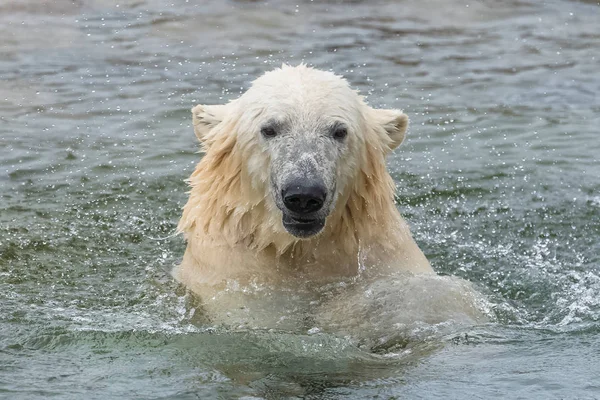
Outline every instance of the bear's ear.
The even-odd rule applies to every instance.
[[[210,131],[223,120],[225,113],[225,105],[198,105],[191,109],[193,116],[193,125],[195,134],[200,141],[203,142],[206,135]]]
[[[399,110],[389,109],[376,109],[375,112],[377,121],[385,130],[391,140],[389,144],[390,151],[399,146],[403,142],[407,130],[409,121],[408,116]]]

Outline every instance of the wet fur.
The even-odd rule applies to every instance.
[[[191,190],[177,229],[185,234],[188,244],[182,263],[174,271],[175,277],[196,292],[209,295],[228,280],[235,279],[241,283],[253,281],[276,283],[297,279],[325,280],[357,275],[362,269],[432,273],[431,267],[412,238],[407,225],[400,215],[394,203],[395,184],[386,169],[385,160],[387,154],[402,141],[407,120],[390,118],[400,111],[371,109],[356,93],[357,100],[345,112],[352,116],[353,130],[358,133],[348,145],[352,147],[352,160],[342,160],[343,168],[338,169],[335,203],[321,233],[309,239],[300,239],[289,234],[282,226],[281,213],[271,195],[269,169],[270,156],[251,132],[257,131],[257,122],[265,106],[245,103],[239,99],[223,106],[198,106],[193,109],[194,127],[206,153],[189,179]],[[339,80],[340,89],[346,82],[330,73],[313,70],[305,66],[291,67],[284,66],[288,73],[304,75],[325,74],[324,79]],[[401,133],[401,138],[393,138],[394,129]],[[392,121],[399,122],[401,126],[388,126]]]

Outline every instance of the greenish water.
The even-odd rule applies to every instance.
[[[45,3],[13,0],[0,3],[0,399],[65,399],[330,398],[600,398],[600,73],[600,7],[597,2],[554,1],[460,2],[452,1],[296,2],[213,1],[169,5],[163,2],[91,0]],[[255,76],[282,63],[303,61],[344,75],[373,105],[404,108],[413,121],[406,144],[389,160],[398,188],[398,205],[437,272],[468,279],[490,301],[490,322],[447,330],[436,324],[393,352],[367,352],[351,339],[325,333],[227,330],[208,326],[196,312],[195,301],[173,282],[168,271],[183,256],[183,239],[171,237],[186,197],[184,181],[199,158],[188,109],[197,103],[219,103],[238,96]]]

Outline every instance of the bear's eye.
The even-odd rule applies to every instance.
[[[277,134],[276,128],[271,125],[266,125],[261,128],[261,134],[265,137],[269,138],[271,137],[275,137]]]
[[[348,132],[346,126],[345,126],[341,124],[337,124],[334,128],[333,133],[333,137],[336,139],[341,140],[345,138],[347,136]]]

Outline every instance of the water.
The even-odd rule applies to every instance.
[[[600,398],[600,349],[600,73],[600,5],[595,1],[420,1],[289,2],[217,1],[169,4],[151,0],[50,2],[7,0],[0,5],[0,399],[191,398],[477,398]],[[197,103],[219,103],[238,96],[259,73],[284,63],[301,61],[342,74],[377,107],[403,107],[413,120],[407,142],[390,160],[389,166],[398,185],[398,206],[412,225],[415,237],[438,273],[468,279],[489,302],[488,322],[449,327],[442,324],[423,326],[395,346],[369,351],[350,338],[307,328],[296,332],[213,328],[197,310],[196,301],[171,280],[168,271],[184,253],[182,238],[164,238],[173,233],[186,197],[184,181],[199,158],[188,110]]]

